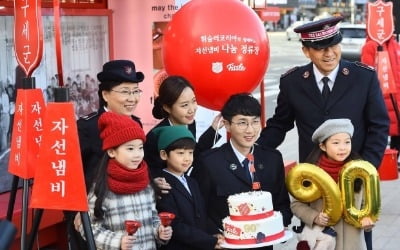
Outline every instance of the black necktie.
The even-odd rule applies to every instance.
[[[323,85],[322,92],[322,96],[325,103],[326,103],[328,99],[330,94],[330,90],[328,85],[329,79],[328,77],[323,77],[322,79]]]
[[[252,182],[252,180],[249,169],[249,161],[246,157],[242,162],[245,173],[246,174],[246,178],[247,178],[249,182]]]

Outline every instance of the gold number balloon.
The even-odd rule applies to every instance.
[[[343,208],[342,205],[340,192],[339,188],[335,181],[323,170],[315,165],[307,163],[300,163],[291,169],[288,173],[286,179],[286,185],[291,195],[301,202],[312,202],[322,197],[324,206],[323,210],[329,217],[328,225],[335,225],[341,217]]]
[[[340,179],[339,183],[344,209],[344,218],[346,222],[356,227],[361,228],[361,219],[368,216],[375,222],[378,218],[381,204],[380,195],[380,191],[379,176],[375,167],[367,161],[359,160],[353,160],[344,165],[340,173]],[[358,178],[362,179],[365,187],[364,194],[364,205],[361,209],[357,209],[354,205],[354,180]]]

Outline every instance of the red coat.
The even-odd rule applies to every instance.
[[[383,49],[388,51],[393,74],[395,82],[396,89],[396,93],[394,96],[395,102],[397,105],[397,110],[400,110],[400,46],[394,38],[389,40],[383,44]],[[387,108],[390,119],[390,124],[389,135],[400,135],[400,124],[394,107],[393,102],[389,94],[384,94],[385,103]],[[366,64],[375,67],[376,65],[375,61],[378,44],[374,41],[368,38],[367,39],[367,43],[362,47],[361,61]],[[400,119],[400,112],[399,117]]]

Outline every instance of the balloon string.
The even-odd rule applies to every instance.
[[[218,128],[219,128],[221,123],[222,123],[223,118],[221,117],[218,121],[217,125],[217,129],[215,131],[213,143],[213,147],[217,142],[218,138]]]

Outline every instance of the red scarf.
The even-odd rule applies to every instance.
[[[339,177],[339,173],[344,163],[343,161],[337,161],[330,159],[324,154],[322,154],[318,162],[318,166],[324,170],[326,172],[337,182],[338,182]]]
[[[111,191],[117,194],[132,194],[140,191],[144,189],[148,186],[149,182],[148,168],[146,162],[144,161],[141,162],[137,169],[128,169],[122,165],[114,159],[110,159],[108,163],[107,171],[108,179],[108,184]]]

